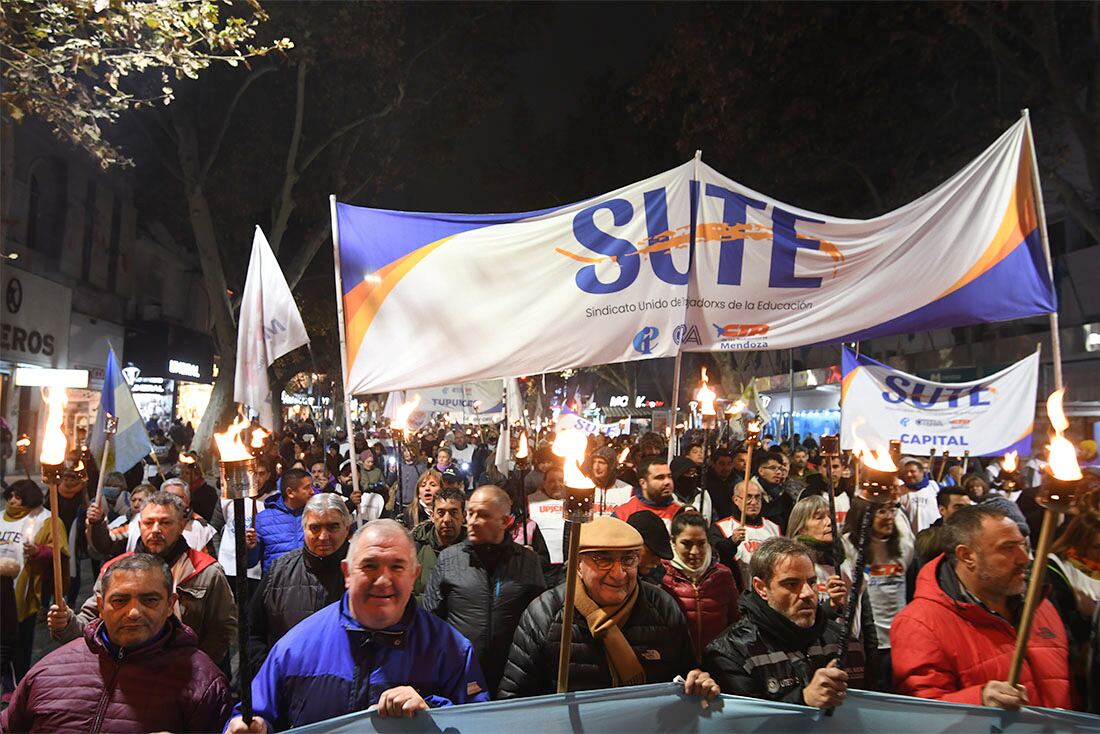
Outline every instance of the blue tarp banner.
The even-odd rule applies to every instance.
[[[442,732],[449,734],[573,732],[591,734],[607,732],[700,732],[798,732],[802,734],[869,732],[932,734],[936,732],[979,732],[983,734],[1100,733],[1100,717],[1048,709],[1031,708],[1015,712],[853,690],[849,691],[848,701],[830,716],[810,707],[723,695],[702,709],[698,698],[683,696],[679,684],[665,683],[547,696],[444,708],[418,713],[413,719],[382,719],[371,713],[356,713],[292,730],[300,734],[325,732],[331,734]]]

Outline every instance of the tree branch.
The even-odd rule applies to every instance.
[[[305,87],[308,63],[303,61],[298,65],[295,115],[291,138],[288,146],[283,183],[276,203],[269,241],[273,252],[278,255],[291,213],[295,207],[293,189],[299,178],[299,172],[297,166],[297,157],[301,147],[305,100]]]
[[[199,181],[205,180],[217,156],[234,114],[235,109],[244,93],[255,81],[264,75],[275,70],[274,66],[256,67],[244,80],[228,106],[218,133],[214,143],[201,170]]]

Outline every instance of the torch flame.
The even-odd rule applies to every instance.
[[[558,434],[552,445],[553,453],[564,458],[564,483],[566,487],[573,489],[584,489],[594,487],[593,483],[583,472],[580,467],[584,459],[587,446],[587,436],[582,431],[568,430]]]
[[[1063,399],[1065,391],[1064,387],[1050,394],[1047,401],[1047,412],[1051,425],[1055,432],[1048,447],[1048,458],[1051,474],[1057,479],[1064,481],[1081,480],[1083,476],[1077,461],[1075,448],[1069,440],[1065,438],[1064,431],[1070,426],[1063,409]]]
[[[188,453],[183,453],[179,455],[179,463],[184,464],[195,464],[195,459]]]
[[[853,441],[852,452],[866,467],[883,472],[897,472],[898,468],[891,457],[888,448],[876,450],[871,449],[863,439],[856,434],[853,429]]]
[[[16,443],[17,448],[25,451],[30,445],[30,439],[24,434]]]
[[[57,466],[65,462],[67,442],[63,427],[64,411],[67,400],[66,391],[62,388],[44,388],[43,393],[43,399],[48,403],[48,413],[45,429],[42,440],[42,448],[40,454],[40,462],[45,465]]]
[[[252,434],[250,444],[253,449],[258,449],[263,448],[264,443],[270,433],[260,427],[256,427]]]
[[[705,416],[712,416],[716,415],[715,405],[716,393],[709,388],[708,381],[707,371],[704,366],[701,370],[701,385],[695,394],[695,399],[700,405],[701,414]]]
[[[529,448],[526,430],[522,430],[519,437],[517,449],[515,456],[518,459],[526,459],[529,455]]]
[[[746,426],[746,432],[751,436],[758,435],[762,429],[763,422],[759,419],[755,419],[748,422]]]
[[[404,402],[399,406],[396,416],[391,423],[391,429],[401,431],[407,430],[408,424],[408,420],[411,414],[418,406],[421,400],[421,393],[416,393],[413,400]]]
[[[617,458],[617,463],[622,464],[626,461],[629,456],[630,450],[630,446],[625,446]]]
[[[217,446],[219,457],[221,462],[245,461],[252,458],[251,452],[245,445],[242,438],[244,430],[250,425],[239,412],[235,420],[223,434],[215,433],[213,437]]]
[[[1018,451],[1010,451],[1005,454],[1002,464],[1003,471],[1007,473],[1012,473],[1016,471],[1018,467]]]

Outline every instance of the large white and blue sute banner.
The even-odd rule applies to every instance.
[[[842,358],[841,448],[851,449],[859,440],[873,449],[886,447],[891,439],[901,439],[903,453],[922,455],[947,451],[958,457],[968,451],[971,456],[992,456],[1015,450],[1022,455],[1030,455],[1037,396],[1039,360],[1038,351],[1007,368],[984,379],[963,383],[943,383],[926,380],[890,367],[844,347]]]
[[[347,391],[358,394],[457,384],[632,360],[673,356],[680,351],[725,351],[778,349],[1047,314],[1056,310],[1055,296],[1040,241],[1028,123],[1024,117],[947,182],[907,205],[869,220],[838,218],[785,204],[727,178],[697,158],[652,178],[573,204],[527,213],[478,215],[405,212],[336,204],[336,230],[347,347]]]

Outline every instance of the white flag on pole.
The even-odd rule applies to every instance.
[[[507,420],[502,423],[496,449],[494,463],[499,472],[507,477],[510,469],[511,449],[510,428]]]
[[[280,266],[263,233],[257,225],[246,279],[238,324],[238,336],[234,399],[259,413],[259,423],[269,428],[273,427],[274,417],[267,368],[279,357],[309,342],[301,316]]]

